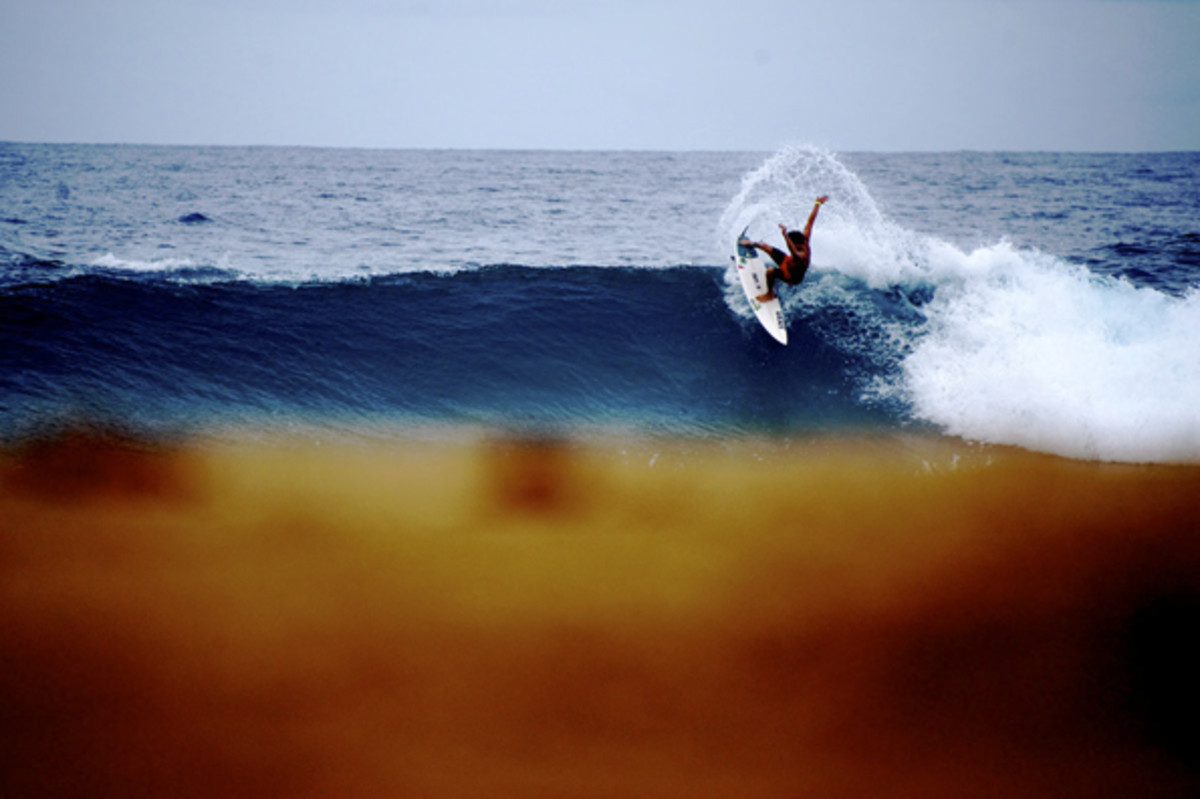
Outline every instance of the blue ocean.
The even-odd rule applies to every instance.
[[[167,434],[235,436],[282,432],[315,438],[429,436],[496,430],[559,436],[797,437],[903,430],[1090,460],[1192,463],[1200,452],[1200,153],[835,153],[803,146],[772,153],[435,151],[57,145],[0,143],[0,437],[11,441],[59,425],[102,423]],[[791,341],[780,347],[756,324],[729,264],[738,232],[781,244],[777,224],[801,227],[818,194],[831,195],[814,227],[812,266],[802,286],[781,288]]]

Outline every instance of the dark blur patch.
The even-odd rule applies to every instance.
[[[31,436],[10,450],[8,456],[0,461],[0,487],[17,494],[63,503],[82,503],[100,501],[137,501],[148,500],[178,502],[195,499],[199,487],[196,467],[178,446],[114,428],[80,425]]]
[[[569,442],[549,436],[517,436],[494,439],[483,451],[485,478],[489,487],[488,497],[497,512],[550,516],[566,516],[578,511],[582,507],[587,487],[581,484]]]

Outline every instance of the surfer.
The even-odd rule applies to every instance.
[[[775,298],[773,287],[778,279],[789,285],[797,285],[802,282],[810,264],[811,254],[809,242],[813,225],[821,205],[829,199],[827,194],[818,197],[802,231],[790,230],[784,224],[779,225],[788,249],[787,254],[772,245],[761,242],[749,242],[749,245],[768,254],[777,266],[768,268],[765,273],[767,292],[755,298],[760,302],[767,302]]]

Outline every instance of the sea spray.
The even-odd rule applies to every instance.
[[[722,214],[719,231],[725,241],[731,241],[744,228],[752,238],[783,246],[778,224],[797,230],[804,226],[817,196],[829,195],[829,202],[822,206],[812,234],[812,275],[831,270],[859,279],[873,288],[882,288],[918,276],[920,249],[926,242],[892,222],[883,214],[861,179],[830,152],[814,147],[787,147],[772,156],[743,178],[741,188]]]

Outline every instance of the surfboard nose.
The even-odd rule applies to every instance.
[[[756,251],[750,242],[746,235],[748,231],[748,225],[739,235],[736,244],[738,255],[745,257],[753,257]]]

